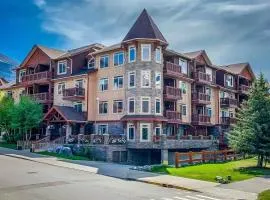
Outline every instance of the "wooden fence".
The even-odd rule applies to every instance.
[[[175,155],[175,167],[178,168],[179,166],[179,164],[184,163],[192,164],[198,162],[203,162],[212,161],[216,162],[217,161],[222,161],[231,160],[234,159],[235,161],[238,156],[239,158],[239,154],[236,154],[234,151],[230,150],[221,150],[219,151],[210,151],[192,152],[191,151],[189,152],[182,153],[176,152]],[[181,157],[186,157],[183,159],[181,159]]]

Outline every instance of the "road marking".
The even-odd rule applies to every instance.
[[[204,200],[204,199],[196,197],[188,196],[185,197],[197,200]]]
[[[210,197],[201,195],[196,195],[197,197],[208,198],[206,199],[217,200],[221,200],[219,199]]]
[[[184,200],[189,200],[187,198],[177,197],[178,196],[174,197],[175,199]]]

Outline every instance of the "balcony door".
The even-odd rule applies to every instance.
[[[76,80],[75,86],[77,87],[75,88],[83,88],[83,80]]]

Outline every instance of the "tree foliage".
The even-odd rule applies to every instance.
[[[250,91],[248,96],[248,100],[243,103],[237,115],[237,122],[229,134],[229,145],[237,151],[245,153],[249,153],[258,155],[258,166],[261,167],[263,166],[263,161],[266,161],[266,158],[269,157],[270,151],[270,107],[269,86],[268,82],[264,78],[262,74],[255,80],[255,81]]]

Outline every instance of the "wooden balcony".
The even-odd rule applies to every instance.
[[[193,115],[192,116],[192,123],[196,125],[211,125],[211,117],[207,115],[195,114]]]
[[[48,92],[44,93],[29,94],[25,95],[35,100],[40,103],[47,103],[52,102],[52,95]]]
[[[244,85],[239,85],[238,90],[238,91],[243,94],[248,94],[248,92],[250,88],[250,86]]]
[[[182,116],[180,112],[167,110],[165,112],[165,116],[168,120],[168,123],[181,123],[182,119]]]
[[[165,86],[164,91],[164,98],[168,100],[181,100],[182,98],[182,94],[181,89],[172,87],[170,86]]]
[[[220,124],[223,125],[228,125],[235,124],[236,123],[236,119],[235,118],[227,117],[221,117],[220,120]]]
[[[165,62],[164,71],[164,75],[170,77],[176,78],[183,77],[187,77],[187,75],[182,73],[181,68],[181,66],[180,65],[169,62]]]
[[[192,101],[197,104],[211,104],[211,99],[210,95],[209,95],[205,93],[195,92],[196,93],[192,93]]]
[[[211,76],[212,75],[201,72],[195,72],[194,74],[194,78],[197,82],[205,84],[212,84],[213,82],[211,78]]]
[[[237,99],[227,98],[220,98],[220,105],[222,108],[227,107],[235,107],[233,108],[238,107],[238,101]]]
[[[25,75],[23,76],[21,81],[24,85],[27,84],[25,85],[30,85],[36,83],[34,84],[39,84],[48,83],[48,81],[50,81],[52,77],[52,73],[48,71],[44,71],[46,72],[42,72],[31,74]]]
[[[81,100],[85,100],[85,89],[83,88],[67,88],[69,89],[65,89],[63,92],[63,99],[66,100],[74,101]]]

